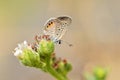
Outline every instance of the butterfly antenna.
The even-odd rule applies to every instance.
[[[67,45],[71,47],[72,46],[74,45],[72,44],[71,44],[68,42],[67,41],[59,40],[59,44],[61,44],[61,42],[63,42],[67,44]]]

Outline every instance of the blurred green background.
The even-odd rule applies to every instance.
[[[16,57],[15,58],[12,52],[17,45],[17,44],[26,40],[29,42],[33,42],[34,40],[34,36],[37,34],[41,34],[42,32],[43,26],[47,19],[51,18],[49,17],[54,17],[62,15],[68,15],[72,17],[73,22],[71,26],[69,28],[67,34],[62,39],[66,41],[73,44],[73,47],[69,47],[68,45],[64,43],[61,45],[56,45],[56,51],[57,55],[67,59],[72,63],[73,67],[73,69],[68,76],[72,80],[83,80],[83,76],[82,75],[84,71],[91,71],[94,66],[99,65],[103,67],[109,67],[110,69],[107,79],[108,80],[119,80],[120,68],[120,5],[120,1],[118,0],[0,0],[0,80],[54,80],[54,78],[50,76],[50,75],[36,69],[22,66],[19,63]]]

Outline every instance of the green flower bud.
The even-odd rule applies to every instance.
[[[21,56],[22,56],[20,61],[26,66],[34,67],[38,67],[40,64],[40,58],[38,53],[36,53],[29,49],[25,49],[22,54]]]
[[[40,69],[46,72],[47,71],[46,68],[46,63],[42,62],[40,59],[39,54],[31,50],[27,49],[25,49],[22,54],[22,56],[23,56],[21,60],[20,60],[23,65],[31,67],[35,67]]]
[[[47,65],[45,63],[40,60],[40,57],[38,53],[33,50],[32,49],[30,45],[29,46],[25,40],[23,43],[17,45],[19,46],[16,48],[15,47],[14,55],[19,59],[22,64],[26,66],[39,68],[43,68]]]
[[[68,72],[72,70],[72,65],[68,63],[67,64],[66,62],[65,67],[66,72]]]
[[[107,74],[107,70],[100,67],[96,67],[94,70],[94,74],[97,80],[105,80]]]
[[[65,63],[62,61],[60,62],[59,62],[57,71],[65,75],[70,71],[71,71],[72,67],[71,64],[67,63]]]
[[[54,42],[49,40],[49,41],[43,39],[43,40],[40,41],[38,51],[41,55],[47,55],[45,54],[50,55],[52,52],[53,54],[54,48]]]

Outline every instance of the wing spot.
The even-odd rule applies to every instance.
[[[60,31],[62,29],[57,29]]]
[[[53,24],[53,22],[50,23]]]
[[[53,23],[54,22],[50,22],[49,24],[48,22],[47,28],[49,28]]]

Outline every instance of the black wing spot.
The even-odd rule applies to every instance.
[[[66,23],[61,24],[64,26],[65,26],[68,24]]]
[[[66,22],[63,24],[68,24]]]
[[[53,22],[50,23],[53,24]]]

